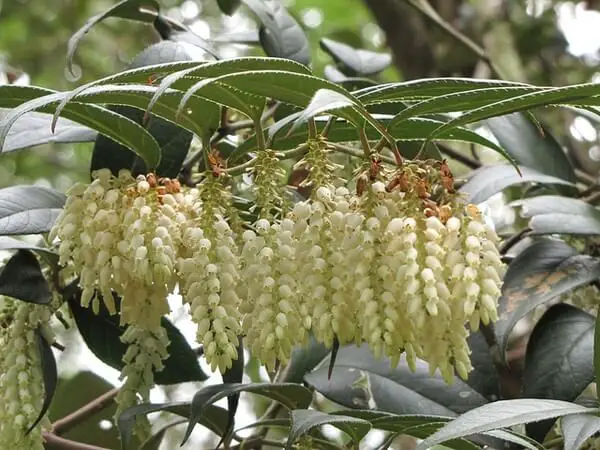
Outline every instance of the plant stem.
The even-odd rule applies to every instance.
[[[43,432],[43,438],[45,442],[45,448],[51,449],[62,450],[111,450],[104,447],[100,447],[79,442],[63,438],[53,433],[49,432]]]
[[[58,435],[66,432],[95,414],[111,405],[114,399],[119,392],[119,388],[114,388],[86,404],[75,411],[62,418],[55,421],[52,425],[53,434]]]
[[[368,160],[371,156],[371,149],[369,141],[365,131],[364,128],[360,128],[358,131],[361,144],[365,156]]]
[[[308,147],[308,143],[304,143],[293,149],[285,151],[278,152],[280,161],[297,157],[303,155],[306,151]],[[248,161],[228,169],[225,170],[230,176],[234,176],[242,174],[245,170],[253,166],[256,160],[254,159]]]
[[[309,139],[314,140],[317,138],[318,133],[316,123],[314,119],[315,118],[312,118],[308,119],[308,135]]]
[[[365,157],[364,153],[356,149],[337,143],[329,142],[328,145],[333,149],[341,153],[347,154],[355,157],[364,159]],[[395,166],[396,163],[394,159],[383,155],[379,155],[382,161]]]
[[[501,255],[504,255],[515,245],[532,229],[526,227],[519,232],[514,234],[504,241],[504,242],[500,248],[499,251]]]

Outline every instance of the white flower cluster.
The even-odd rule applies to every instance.
[[[461,204],[453,190],[451,175],[444,163],[405,166],[390,178],[379,175],[379,166],[373,164],[358,181],[356,195],[345,188],[318,183],[336,178],[316,171],[311,178],[312,199],[298,203],[282,219],[260,219],[240,234],[233,231],[227,217],[231,198],[218,177],[209,173],[198,189],[181,189],[171,181],[157,180],[151,175],[135,180],[125,171],[116,178],[101,170],[89,187],[75,187],[53,233],[60,239],[60,261],[79,277],[86,304],[100,291],[110,311],[115,311],[111,291],[122,297],[121,310],[122,321],[147,330],[156,330],[161,316],[168,311],[166,296],[178,283],[183,299],[190,304],[192,317],[198,325],[197,338],[211,367],[222,372],[232,366],[242,334],[251,352],[270,368],[288,361],[293,347],[306,342],[310,332],[325,345],[367,342],[377,356],[387,355],[396,365],[403,351],[413,367],[417,357],[428,361],[433,373],[436,369],[450,382],[455,371],[465,378],[471,369],[466,324],[473,329],[497,319],[496,306],[504,270],[496,245],[498,239],[475,206]],[[318,146],[308,152],[313,160],[320,160],[323,149]],[[265,191],[273,198],[272,179],[269,183]]]
[[[47,326],[51,313],[50,308],[18,301],[0,296],[0,449],[19,449],[44,450],[42,430],[51,428],[47,416],[27,435],[26,432],[36,419],[41,411],[44,395],[44,384],[37,339],[34,331],[41,327],[45,334],[50,332]]]

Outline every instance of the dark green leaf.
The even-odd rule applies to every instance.
[[[416,373],[411,371],[402,357],[397,368],[391,368],[389,359],[376,359],[366,345],[360,347],[346,346],[339,350],[331,379],[328,379],[327,361],[317,370],[305,376],[305,381],[329,399],[348,408],[368,408],[400,414],[429,414],[451,416],[468,410],[486,403],[486,399],[458,378],[449,387],[438,373],[430,377],[427,363],[417,359]]]
[[[596,208],[581,200],[561,196],[545,195],[514,201],[511,206],[521,206],[521,217],[532,218],[529,225],[532,230],[531,234],[541,235],[546,234],[600,235],[600,211]]]
[[[538,306],[552,299],[577,287],[585,285],[600,276],[600,259],[578,254],[577,251],[562,241],[545,239],[533,243],[521,252],[511,263],[505,276],[499,306],[500,320],[495,326],[502,356],[505,351],[510,333],[518,321]]]
[[[240,5],[240,0],[217,0],[217,3],[222,12],[226,14],[231,16],[237,9]]]
[[[0,190],[0,235],[35,234],[49,232],[62,209],[65,201],[64,195],[52,189],[38,186],[12,186]]]
[[[302,28],[294,18],[288,12],[282,5],[277,4],[272,14],[273,22],[263,23],[259,29],[259,38],[261,45],[268,56],[291,59],[307,66],[311,63],[311,54],[308,40]],[[277,30],[273,29],[277,26]]]
[[[417,445],[416,450],[425,450],[435,445],[454,439],[488,431],[554,418],[565,416],[572,414],[592,413],[597,411],[576,404],[558,400],[536,399],[516,399],[512,400],[504,400],[484,405],[467,412],[447,424],[441,429]]]
[[[51,248],[37,246],[17,239],[5,236],[0,236],[0,250],[30,250],[34,252],[39,254],[46,262],[53,266],[58,266],[58,256]]]
[[[127,409],[120,415],[117,421],[123,446],[123,450],[128,450],[130,444],[134,426],[138,415],[147,415],[155,412],[166,411],[183,417],[189,420],[191,411],[191,406],[190,402],[172,402],[174,403],[152,404],[147,403],[137,405]],[[219,436],[221,436],[225,433],[227,422],[227,411],[223,408],[212,405],[208,405],[205,409],[203,414],[199,416],[197,422],[209,429]]]
[[[159,450],[162,442],[167,431],[176,426],[186,423],[188,419],[179,419],[163,426],[157,431],[140,446],[139,450]]]
[[[100,312],[97,316],[91,309],[82,307],[80,303],[80,292],[68,301],[79,331],[90,350],[101,360],[109,366],[119,370],[123,368],[123,357],[128,347],[121,342],[120,338],[126,328],[119,325],[119,316],[111,316],[101,302]],[[196,355],[184,337],[174,325],[165,318],[161,318],[161,325],[166,329],[170,344],[168,348],[169,356],[164,362],[164,369],[154,374],[154,383],[167,385],[191,381],[203,381],[208,378],[199,365]]]
[[[524,167],[520,167],[521,175],[516,171],[514,167],[507,165],[494,165],[490,166],[485,166],[473,172],[470,177],[467,183],[461,187],[460,191],[468,195],[467,200],[472,203],[480,203],[486,200],[490,197],[508,187],[525,183],[532,183],[555,184],[573,186],[573,184],[562,179],[543,174],[532,169]]]
[[[473,370],[469,373],[469,377],[466,383],[476,391],[484,396],[488,399],[494,401],[500,398],[499,378],[498,373],[492,358],[490,349],[481,332],[476,332],[471,334],[467,340],[471,353],[471,362],[473,366]]]
[[[353,48],[343,43],[325,38],[320,39],[320,47],[331,56],[337,63],[342,65],[342,71],[347,73],[349,68],[351,75],[366,76],[370,76],[375,75],[391,65],[392,59],[388,53],[379,53],[367,50]]]
[[[312,393],[306,388],[301,385],[292,383],[264,383],[244,384],[234,383],[230,384],[214,385],[206,386],[195,394],[192,401],[190,422],[182,444],[186,442],[194,428],[197,418],[201,416],[207,405],[210,405],[225,397],[242,392],[246,392],[253,393],[267,397],[280,403],[289,409],[304,408],[308,407],[312,400]]]
[[[156,15],[150,11],[160,11],[160,4],[155,0],[122,0],[104,12],[90,18],[76,33],[72,35],[68,42],[67,55],[67,66],[70,72],[73,73],[72,66],[72,60],[79,42],[87,32],[97,24],[107,18],[112,17],[116,17],[150,23],[154,22]],[[149,8],[150,12],[143,11],[144,8]]]
[[[311,334],[309,344],[306,346],[299,346],[295,347],[291,354],[290,361],[284,373],[282,382],[301,383],[305,374],[309,373],[313,369],[329,354],[329,350],[323,344],[316,341]]]
[[[341,430],[350,436],[357,447],[359,442],[371,430],[371,425],[368,421],[354,417],[339,415],[331,415],[319,411],[303,409],[305,410],[295,410],[291,411],[291,426],[286,446],[286,450],[292,449],[295,442],[302,436],[310,432],[313,428],[325,425],[331,425]]]
[[[274,419],[266,419],[246,425],[235,430],[236,433],[239,433],[240,431],[259,427],[271,427],[288,428],[290,425],[290,419],[286,418],[276,418]]]
[[[47,114],[32,112],[24,115],[13,125],[8,134],[1,151],[6,153],[44,144],[53,143],[66,143],[89,142],[95,140],[97,134],[96,131],[67,119],[59,119],[54,134],[51,129],[52,117]],[[0,118],[4,115],[0,110]]]
[[[564,440],[564,450],[579,450],[587,440],[600,432],[600,417],[594,415],[584,414],[580,414],[566,416],[561,419],[561,427]]]
[[[158,167],[147,167],[142,160],[130,150],[109,138],[102,135],[98,136],[93,151],[90,172],[102,168],[109,168],[116,175],[120,169],[126,168],[132,171],[134,175],[156,169],[157,175],[174,178],[178,175],[184,160],[187,155],[193,136],[190,132],[172,123],[160,118],[152,118],[148,127],[148,131],[156,140],[161,152],[161,161]],[[130,68],[135,69],[148,64],[166,63],[192,59],[183,46],[174,42],[162,41],[144,50],[133,59]],[[144,123],[144,113],[139,109],[121,106],[113,106],[113,110],[139,124]],[[211,124],[201,124],[205,126]]]
[[[46,304],[50,303],[52,296],[49,285],[42,272],[40,264],[34,254],[27,250],[20,249],[9,259],[0,273],[0,295],[3,295],[27,302],[37,304]]]
[[[484,122],[498,140],[500,144],[520,165],[531,168],[541,173],[563,179],[572,183],[576,182],[575,172],[572,165],[561,146],[548,129],[541,129],[537,126],[526,116],[520,113],[516,113],[504,116],[491,118]]]
[[[35,428],[42,419],[48,410],[52,401],[56,388],[58,380],[58,374],[56,362],[50,343],[48,342],[39,329],[38,328],[35,332],[43,377],[44,391],[44,397],[41,409],[35,421],[30,426],[26,432],[26,435]]]
[[[232,367],[222,374],[222,379],[224,384],[242,383],[243,379],[245,365],[244,356],[243,340],[242,336],[238,336],[239,344],[237,350],[238,358],[232,362]],[[228,439],[232,432],[235,426],[235,416],[239,404],[240,394],[238,393],[227,396],[228,410],[228,420],[226,432],[223,436],[221,443],[216,447],[218,448],[223,441]]]
[[[160,148],[152,136],[142,127],[129,119],[100,106],[79,104],[72,102],[65,106],[62,115],[67,118],[89,127],[119,142],[146,160],[149,166],[156,167],[160,160]],[[42,112],[53,112],[57,104],[70,93],[57,93],[53,91],[36,87],[25,86],[3,85],[0,89],[0,107],[14,108],[0,121],[0,150],[2,147],[6,137],[14,122],[25,114],[34,110],[38,110]]]
[[[522,396],[530,398],[546,398],[558,400],[574,401],[594,379],[593,355],[595,318],[589,314],[568,304],[558,304],[549,308],[535,327],[528,342],[522,391]],[[552,421],[548,421],[528,424],[528,435],[541,442],[552,427]]]

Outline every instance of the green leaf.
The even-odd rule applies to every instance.
[[[498,372],[492,358],[490,349],[483,336],[480,331],[471,334],[467,339],[468,346],[471,351],[471,361],[473,368],[466,382],[469,386],[489,400],[496,400],[500,398],[500,389]]]
[[[76,123],[70,120],[61,118],[58,122],[54,134],[51,129],[52,116],[46,114],[33,112],[26,114],[16,121],[9,131],[1,151],[5,153],[24,149],[44,144],[53,143],[67,143],[90,142],[95,140],[97,133],[88,127]],[[0,118],[2,118],[6,110],[0,110]]]
[[[160,4],[155,0],[122,0],[104,12],[94,16],[87,20],[85,24],[76,33],[72,35],[68,42],[67,49],[67,66],[70,72],[73,73],[72,64],[72,60],[80,40],[88,33],[90,29],[103,20],[110,17],[116,17],[150,23],[154,22],[156,15],[151,12],[146,12],[142,9],[146,8],[158,12],[160,9]]]
[[[551,133],[545,128],[541,129],[536,125],[524,114],[517,113],[504,116],[490,118],[485,123],[497,139],[500,144],[520,165],[531,168],[541,173],[563,179],[572,183],[577,182],[573,167],[562,147]]]
[[[152,118],[148,127],[148,131],[156,140],[161,152],[161,163],[157,167],[147,166],[131,151],[111,139],[101,135],[97,139],[92,153],[91,172],[103,168],[109,168],[116,176],[120,169],[126,168],[132,171],[134,175],[155,170],[158,175],[174,178],[178,175],[184,160],[187,155],[193,136],[190,132],[170,122],[163,119]],[[179,60],[187,60],[192,59],[181,44],[167,41],[162,41],[149,47],[136,56],[129,67],[133,69],[149,63],[157,63],[174,62],[175,58]],[[121,106],[116,106],[111,109],[141,125],[145,122],[144,113],[139,109]],[[203,123],[202,119],[206,118],[206,114],[200,113],[201,132],[199,136],[204,138],[212,124],[209,117],[209,123]],[[206,110],[209,116],[217,116],[218,112],[204,101],[198,111]],[[61,113],[58,108],[56,114]]]
[[[291,131],[298,127],[299,125],[316,116],[323,113],[340,109],[352,107],[355,103],[345,95],[329,89],[319,89],[314,95],[307,106],[297,117]]]
[[[111,316],[101,302],[99,315],[94,314],[91,308],[83,308],[80,303],[80,291],[73,298],[69,299],[69,305],[78,328],[87,346],[98,358],[111,367],[121,371],[124,365],[122,359],[127,349],[127,345],[123,344],[120,339],[126,328],[120,325],[118,315]],[[203,381],[208,378],[199,365],[196,355],[178,329],[165,318],[161,318],[161,324],[166,330],[170,344],[168,348],[169,356],[164,362],[164,370],[154,373],[154,380],[157,385],[168,385],[191,381]]]
[[[486,399],[457,377],[451,386],[447,385],[439,374],[430,377],[428,364],[417,359],[416,372],[411,371],[402,357],[397,368],[392,368],[388,359],[376,359],[365,344],[362,347],[346,346],[339,350],[331,378],[328,378],[328,360],[324,362],[319,369],[305,376],[305,382],[329,399],[348,408],[368,408],[400,414],[429,414],[451,416],[471,409],[486,403]]]
[[[62,115],[69,119],[89,127],[129,148],[145,160],[150,167],[156,167],[160,160],[160,148],[150,133],[133,121],[108,109],[94,105],[85,105],[72,102],[65,106]],[[36,110],[43,112],[53,112],[56,106],[69,93],[59,93],[49,90],[35,87],[25,86],[3,85],[0,89],[0,107],[14,108],[0,121],[0,148],[1,150],[7,135],[14,122],[26,113]]]
[[[579,450],[587,440],[600,432],[600,418],[597,416],[586,414],[564,416],[561,420],[561,427],[564,440],[564,450]]]
[[[243,379],[245,363],[243,341],[242,336],[238,336],[239,344],[237,350],[237,359],[233,361],[231,368],[225,371],[222,375],[223,384],[241,383]],[[240,394],[238,393],[227,396],[228,412],[228,419],[226,432],[223,436],[221,442],[217,445],[217,449],[222,442],[228,440],[235,426],[235,417],[239,404]]]
[[[511,263],[505,276],[502,291],[502,296],[499,302],[500,321],[495,325],[501,353],[503,355],[507,345],[509,334],[519,320],[537,307],[552,299],[577,287],[585,285],[596,279],[600,276],[600,259],[578,254],[576,250],[559,240],[542,239],[534,243],[521,252]]]
[[[383,84],[372,88],[367,88],[355,93],[358,98],[365,104],[371,104],[387,102],[395,102],[403,100],[416,100],[456,93],[462,91],[469,91],[477,89],[494,88],[525,87],[531,87],[529,85],[521,83],[493,80],[482,80],[467,78],[429,78],[403,82]]]
[[[600,210],[581,200],[561,196],[545,195],[514,201],[511,206],[521,206],[521,216],[525,218],[531,217],[529,225],[532,235],[559,234],[586,235],[600,235]]]
[[[454,439],[484,432],[532,422],[575,414],[590,413],[596,412],[597,410],[584,407],[576,404],[558,400],[536,399],[516,399],[498,401],[481,406],[465,413],[447,424],[441,429],[417,445],[416,450],[425,450],[435,445]]]
[[[41,409],[36,419],[29,427],[26,432],[27,435],[37,426],[47,412],[52,401],[58,381],[58,374],[56,362],[50,343],[45,338],[40,330],[36,328],[35,335],[37,343],[43,377],[44,391],[44,397]]]
[[[155,412],[166,411],[183,417],[189,420],[191,411],[191,402],[171,402],[173,403],[153,404],[147,403],[136,405],[125,410],[119,417],[117,422],[123,447],[123,450],[127,450],[130,446],[133,430],[138,415],[147,415]],[[203,414],[199,417],[197,422],[212,431],[220,437],[225,433],[227,424],[227,411],[223,408],[212,405],[208,405],[205,409]]]
[[[546,89],[545,90],[522,95],[518,97],[492,103],[465,113],[459,117],[448,122],[436,130],[432,137],[440,133],[456,126],[460,126],[476,122],[493,117],[526,110],[536,107],[554,104],[567,104],[576,101],[580,104],[584,104],[584,100],[600,94],[597,83],[588,83],[563,87]]]
[[[594,330],[595,320],[593,316],[568,304],[558,304],[549,308],[535,327],[528,342],[523,379],[522,396],[530,398],[546,398],[558,400],[574,401],[594,379],[594,370],[592,358],[594,342]],[[535,423],[528,425],[528,435],[541,442],[552,427],[552,421]]]
[[[139,448],[139,450],[159,450],[165,435],[167,431],[176,426],[186,423],[188,421],[185,419],[179,419],[167,424],[158,429],[154,434],[154,435],[147,439]]]
[[[64,195],[52,189],[38,186],[12,186],[0,190],[0,235],[18,235],[45,233],[51,229],[63,206],[66,199]]]
[[[381,53],[360,49],[356,49],[340,42],[325,38],[320,39],[320,47],[327,53],[340,65],[342,65],[342,72],[346,72],[351,71],[351,75],[366,76],[370,76],[375,75],[390,66],[392,59],[388,53]]]
[[[272,13],[272,21],[263,22],[259,28],[259,38],[262,48],[268,56],[284,58],[296,61],[307,66],[311,63],[311,53],[308,40],[302,28],[294,18],[288,12],[282,5],[276,4]]]
[[[207,386],[196,392],[192,400],[190,422],[185,434],[182,445],[187,441],[192,432],[198,417],[201,416],[207,405],[210,405],[225,397],[242,392],[246,392],[253,393],[267,397],[280,403],[288,409],[305,408],[312,402],[312,393],[306,388],[301,385],[292,383],[259,383],[247,384],[233,383],[231,384],[213,385]]]
[[[226,14],[230,16],[236,11],[239,6],[240,6],[241,2],[240,0],[217,0],[217,3],[221,11]]]
[[[298,346],[293,349],[288,365],[285,370],[282,381],[294,383],[301,383],[305,374],[309,373],[313,369],[328,355],[330,351],[323,344],[316,341],[313,335],[311,334],[309,344],[306,346]]]
[[[37,304],[49,304],[52,298],[52,294],[48,282],[42,272],[40,264],[34,254],[27,250],[20,249],[9,259],[0,273],[0,295],[3,295],[27,302]]]
[[[556,184],[560,185],[573,186],[573,184],[562,179],[540,173],[532,169],[520,166],[521,175],[516,171],[514,167],[507,165],[493,165],[483,167],[474,171],[467,182],[459,189],[462,193],[467,194],[467,201],[477,204],[486,200],[492,196],[508,187],[525,183],[531,183]]]
[[[291,450],[295,442],[302,436],[310,432],[313,428],[325,425],[331,425],[339,429],[351,437],[357,449],[358,444],[371,429],[371,425],[368,421],[354,417],[339,415],[332,415],[314,410],[302,409],[304,410],[295,410],[291,411],[291,426],[286,445],[286,450]]]
[[[35,245],[13,238],[5,236],[0,236],[0,250],[30,250],[38,254],[51,265],[56,266],[58,265],[58,254],[51,249],[46,247],[42,247]]]

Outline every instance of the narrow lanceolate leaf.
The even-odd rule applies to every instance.
[[[561,420],[561,427],[564,440],[564,450],[579,450],[587,440],[600,432],[600,417],[588,414],[564,416]]]
[[[488,400],[457,377],[449,387],[438,374],[430,375],[425,361],[417,360],[416,371],[412,372],[402,357],[397,368],[392,368],[389,359],[375,359],[367,346],[347,346],[340,348],[331,377],[328,377],[328,363],[327,359],[317,370],[305,375],[305,382],[329,399],[348,408],[374,409],[399,414],[426,414],[452,416],[485,404]]]
[[[523,381],[522,396],[529,398],[546,398],[558,400],[574,401],[594,379],[593,354],[595,320],[593,316],[568,304],[558,304],[549,308],[535,327],[528,342]],[[528,435],[541,442],[552,427],[552,421],[545,421],[527,425]]]
[[[575,414],[595,413],[596,409],[587,408],[573,403],[556,400],[528,399],[516,399],[514,400],[505,400],[492,403],[474,409],[463,414],[417,445],[416,450],[425,450],[435,445],[454,439],[484,432],[532,422]]]
[[[243,379],[245,363],[243,343],[242,336],[238,336],[239,344],[237,350],[238,358],[232,362],[232,367],[223,373],[222,376],[223,383],[229,384],[236,383],[241,383]],[[221,443],[216,447],[218,448],[223,441],[228,442],[231,434],[235,426],[235,415],[239,405],[240,393],[236,393],[227,397],[228,411],[228,419],[226,433],[222,436]]]
[[[35,331],[36,338],[38,345],[38,349],[43,377],[44,391],[44,397],[41,409],[36,420],[31,424],[26,432],[27,434],[32,431],[43,418],[47,412],[49,408],[56,390],[58,379],[58,374],[56,361],[50,344],[39,329]]]
[[[561,196],[545,195],[519,200],[511,203],[511,205],[521,207],[521,216],[525,218],[531,218],[529,225],[532,234],[542,235],[549,234],[600,235],[600,210],[581,200]]]
[[[585,84],[556,88],[546,89],[540,92],[529,93],[518,97],[493,103],[473,110],[464,114],[440,127],[434,134],[435,135],[453,127],[476,122],[493,117],[516,112],[523,111],[537,107],[556,104],[568,104],[576,101],[580,104],[584,104],[586,99],[600,95],[600,89],[596,83],[587,83]]]
[[[0,272],[0,294],[27,302],[37,304],[46,304],[50,303],[52,296],[50,288],[47,281],[42,272],[40,264],[34,254],[27,250],[18,250],[8,261],[4,266]]]
[[[600,277],[600,259],[580,254],[573,248],[561,241],[546,239],[542,239],[528,247],[523,251],[512,261],[504,278],[504,283],[502,289],[502,296],[499,302],[500,321],[496,325],[501,354],[504,354],[510,332],[518,321],[538,306],[552,299],[577,287],[585,285]]]
[[[12,186],[0,190],[0,235],[19,235],[45,233],[50,230],[61,211],[65,201],[64,195],[52,189],[38,186]]]
[[[135,20],[151,23],[155,20],[156,14],[151,11],[159,11],[160,7],[159,3],[155,0],[122,0],[104,12],[90,18],[68,41],[67,56],[67,66],[70,72],[73,73],[72,64],[72,60],[80,40],[97,24],[107,18],[112,17],[117,17],[126,19]],[[144,8],[150,9],[150,12],[144,11]]]
[[[502,146],[520,165],[531,168],[539,172],[575,183],[576,179],[573,167],[562,147],[550,131],[535,124],[526,115],[519,113],[490,118],[484,124],[489,128]]]
[[[364,89],[355,93],[363,104],[371,104],[387,102],[395,102],[405,100],[416,100],[456,93],[459,91],[469,91],[477,89],[511,87],[530,87],[530,85],[520,83],[495,80],[476,79],[466,78],[432,78],[426,79],[413,80],[405,82],[391,83]]]
[[[266,54],[273,57],[278,57],[293,60],[308,66],[311,61],[311,53],[308,40],[302,28],[283,6],[275,3],[272,15],[273,20],[266,24],[264,22],[259,28],[259,40]],[[277,26],[277,30],[273,29]]]
[[[365,76],[372,76],[384,70],[391,64],[392,60],[391,55],[387,53],[381,53],[360,49],[356,49],[343,43],[331,39],[323,38],[320,41],[321,48],[331,56],[335,61],[345,69],[344,72],[352,72],[352,75]]]
[[[157,167],[160,160],[160,148],[150,133],[140,125],[129,119],[100,106],[75,103],[69,103],[64,109],[62,115],[67,118],[93,129],[130,149],[139,156],[145,160],[149,167]],[[35,87],[6,85],[0,87],[0,107],[14,108],[0,122],[0,152],[9,131],[16,120],[26,113],[36,110],[42,112],[53,112],[57,104],[66,94]]]
[[[371,430],[371,425],[368,421],[355,417],[339,415],[332,415],[314,410],[302,409],[304,410],[295,410],[291,411],[291,426],[286,445],[286,450],[291,450],[294,444],[299,438],[308,433],[316,427],[324,425],[331,425],[341,430],[350,436],[356,448],[361,439]]]
[[[76,123],[67,119],[60,119],[53,134],[51,128],[51,124],[53,119],[51,115],[47,114],[32,112],[24,115],[18,120],[14,124],[9,131],[1,151],[5,153],[24,149],[44,144],[53,143],[67,143],[90,142],[96,138],[97,132],[85,126]],[[8,110],[0,110],[0,119],[5,115]]]
[[[137,417],[163,411],[171,413],[189,419],[191,411],[191,406],[190,402],[173,402],[171,403],[154,404],[146,403],[137,405],[127,409],[118,417],[117,422],[121,439],[123,450],[129,450],[131,447],[131,440]],[[207,428],[219,436],[221,436],[225,433],[227,422],[227,411],[223,408],[212,405],[208,405],[202,416],[198,418],[198,423]]]
[[[200,417],[207,406],[212,404],[223,398],[242,392],[246,392],[253,393],[267,397],[280,403],[288,409],[307,408],[312,400],[312,393],[308,389],[301,385],[292,383],[266,383],[244,384],[234,383],[232,384],[210,385],[196,392],[192,400],[190,422],[182,444],[186,442],[194,428],[198,417]]]
[[[78,328],[88,348],[101,360],[106,364],[118,370],[122,369],[124,364],[122,360],[128,346],[124,344],[119,340],[126,328],[120,325],[118,316],[111,316],[101,302],[99,314],[94,314],[91,308],[85,308],[80,305],[80,292],[68,301]],[[174,325],[165,318],[161,318],[161,324],[166,330],[170,344],[168,348],[169,356],[164,362],[164,369],[154,374],[155,383],[168,385],[191,381],[205,381],[208,377],[200,367],[195,353],[187,342],[185,338]]]
[[[179,419],[164,425],[161,427],[149,438],[140,445],[139,450],[159,450],[162,443],[167,432],[172,428],[176,426],[181,425],[187,422],[187,419]]]
[[[469,202],[474,203],[480,203],[486,200],[490,197],[508,187],[525,183],[535,183],[557,185],[574,186],[574,184],[559,178],[543,174],[535,170],[525,167],[519,166],[520,174],[516,171],[514,167],[507,165],[493,165],[483,167],[473,172],[466,184],[461,187],[460,191],[466,194]]]

